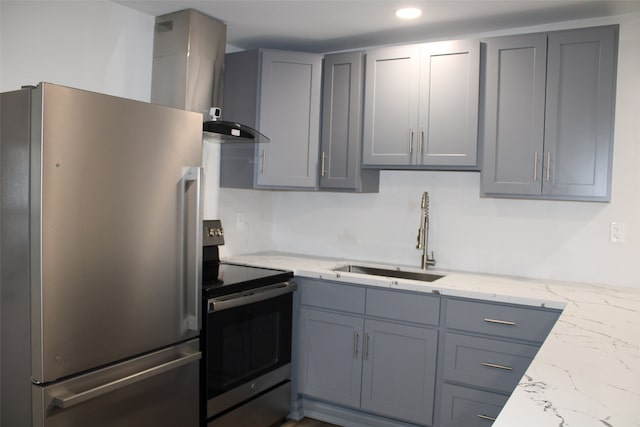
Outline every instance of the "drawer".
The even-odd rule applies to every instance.
[[[559,316],[559,311],[544,310],[532,308],[525,308],[518,306],[511,306],[464,300],[448,299],[446,309],[446,327],[467,331],[494,335],[502,337],[539,342],[543,342]]]
[[[366,314],[368,315],[381,317],[403,321],[437,326],[439,324],[440,308],[440,298],[426,294],[411,293],[381,289],[374,289],[368,288],[366,295]]]
[[[301,297],[301,303],[305,305],[318,307],[361,314],[364,313],[365,301],[365,288],[333,282],[297,279]]]
[[[485,388],[489,388],[506,393],[511,393],[524,374],[538,350],[538,346],[503,341],[494,339],[474,337],[460,334],[446,333],[445,338],[444,371],[444,379]]]
[[[509,397],[498,394],[470,389],[449,384],[443,384],[442,391],[440,422],[440,427],[487,427],[491,426]]]

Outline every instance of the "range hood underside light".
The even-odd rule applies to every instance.
[[[209,142],[230,143],[265,143],[270,142],[270,139],[258,131],[252,128],[233,122],[218,120],[203,122],[203,138]]]

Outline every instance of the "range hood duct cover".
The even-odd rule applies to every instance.
[[[204,118],[209,118],[212,111],[211,120],[203,122],[203,138],[215,142],[269,142],[268,138],[253,128],[237,123],[218,120],[223,98],[224,63],[226,44],[226,24],[193,10],[189,9],[156,17],[153,56],[151,102],[162,105],[202,113]]]

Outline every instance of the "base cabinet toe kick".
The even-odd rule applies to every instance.
[[[484,427],[491,426],[533,359],[562,311],[557,310],[391,289],[317,279],[296,278],[299,288],[299,298],[294,307],[299,319],[299,327],[293,336],[297,365],[293,372],[294,392],[298,416],[307,416],[346,427],[366,425],[375,426]]]

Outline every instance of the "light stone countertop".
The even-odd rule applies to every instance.
[[[640,289],[589,285],[585,284],[434,270],[428,272],[446,276],[432,283],[331,271],[348,263],[380,267],[385,265],[354,261],[276,253],[260,253],[229,257],[226,261],[258,266],[293,270],[296,276],[424,292],[435,292],[443,295],[558,309],[564,311],[492,427],[595,427],[612,426],[617,427],[640,426]]]

